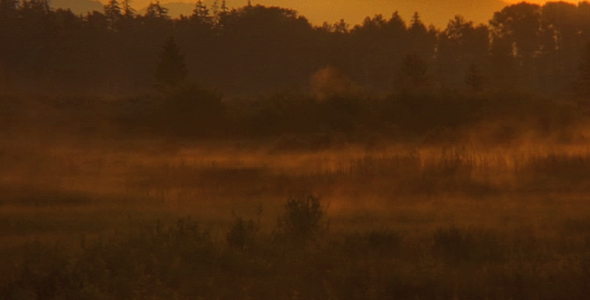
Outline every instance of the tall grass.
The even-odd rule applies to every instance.
[[[146,149],[140,143],[124,147],[34,148],[2,147],[0,178],[0,299],[431,299],[586,299],[590,291],[590,246],[587,193],[589,185],[590,152],[580,148],[499,149],[394,147],[372,150],[353,148],[310,153],[270,150],[253,147],[246,150],[220,149],[181,144],[174,152]],[[266,214],[257,220],[237,216],[247,215],[261,202]],[[290,190],[308,189],[322,195],[321,199],[313,194],[296,194],[284,201]]]

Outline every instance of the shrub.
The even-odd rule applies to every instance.
[[[328,223],[325,219],[325,211],[320,202],[320,198],[310,193],[303,192],[290,195],[285,206],[285,213],[278,220],[278,226],[281,232],[287,237],[295,241],[304,243],[311,240],[328,227]]]
[[[242,250],[248,247],[253,241],[255,236],[259,229],[259,228],[252,219],[247,221],[240,217],[235,217],[234,223],[226,235],[226,240],[229,246],[233,248]]]

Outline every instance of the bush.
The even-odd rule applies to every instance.
[[[278,226],[281,232],[287,237],[294,241],[304,243],[314,239],[320,233],[328,229],[328,223],[325,219],[325,211],[320,202],[320,198],[310,193],[301,192],[290,195],[285,206],[285,212],[283,216],[278,218]]]
[[[235,217],[235,221],[226,236],[226,240],[229,246],[236,249],[242,250],[246,248],[251,245],[257,232],[258,232],[259,228],[252,219],[247,221],[240,217]]]

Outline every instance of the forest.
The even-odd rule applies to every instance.
[[[110,1],[102,10],[78,16],[64,9],[52,10],[47,0],[2,0],[0,7],[0,105],[5,114],[2,123],[7,132],[57,126],[52,132],[72,131],[97,136],[176,136],[226,139],[283,137],[287,143],[297,143],[301,138],[329,144],[333,138],[364,142],[381,138],[398,140],[439,139],[464,139],[464,130],[486,122],[504,121],[490,142],[510,142],[515,127],[525,127],[543,137],[585,123],[590,92],[590,3],[582,2],[577,5],[561,2],[549,2],[542,6],[525,2],[508,6],[493,15],[488,24],[474,24],[458,15],[443,29],[425,25],[418,12],[407,23],[395,12],[389,17],[376,15],[353,27],[342,21],[315,27],[291,9],[248,4],[240,9],[228,8],[224,2],[215,2],[209,7],[198,1],[192,15],[172,19],[158,2],[151,4],[144,14],[138,14],[129,1]],[[31,116],[36,109],[46,112]]]
[[[251,4],[230,9],[224,1],[196,2],[193,14],[172,19],[158,1],[139,13],[129,0],[109,0],[103,10],[81,15],[51,7],[49,0],[0,0],[0,300],[274,299],[527,300],[587,300],[590,287],[590,3],[549,2],[539,5],[525,2],[509,5],[490,15],[489,24],[475,24],[461,16],[453,17],[445,28],[430,27],[417,11],[409,21],[397,14],[368,16],[359,26],[340,22],[316,26],[292,9]]]
[[[525,2],[508,6],[492,15],[488,24],[474,24],[460,16],[450,20],[446,28],[436,28],[425,23],[417,12],[411,20],[404,20],[396,13],[367,17],[361,25],[351,26],[343,20],[335,24],[311,25],[305,17],[290,9],[252,5],[230,10],[223,2],[215,2],[209,7],[198,1],[192,15],[173,19],[167,15],[167,8],[157,3],[152,3],[144,14],[137,14],[129,1],[110,1],[102,10],[78,16],[64,9],[53,10],[47,0],[1,0],[0,5],[0,69],[2,89],[44,94],[52,92],[79,95],[126,95],[149,90],[153,83],[158,54],[167,39],[173,36],[185,57],[190,80],[229,94],[253,94],[304,89],[308,86],[310,75],[327,66],[338,69],[355,84],[370,92],[387,93],[399,87],[404,58],[411,54],[418,56],[426,71],[416,70],[435,87],[465,88],[465,77],[474,72],[486,80],[479,88],[496,89],[509,88],[549,95],[562,95],[570,93],[576,81],[587,79],[588,74],[579,74],[580,65],[588,59],[586,47],[590,38],[590,3],[581,1],[578,5],[562,2],[549,2],[542,6]]]

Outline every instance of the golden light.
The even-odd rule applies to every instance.
[[[388,18],[397,10],[407,22],[415,12],[419,12],[424,23],[434,25],[440,28],[445,27],[449,20],[456,15],[461,15],[474,22],[486,24],[492,17],[494,12],[501,10],[505,5],[523,2],[519,0],[454,0],[441,2],[430,0],[402,0],[398,1],[390,0],[321,0],[317,1],[273,0],[251,0],[252,4],[259,4],[269,6],[277,6],[294,9],[307,18],[312,24],[319,25],[326,21],[333,24],[343,18],[348,24],[360,24],[367,16],[371,17],[377,14],[381,14]],[[153,0],[134,0],[133,5],[139,10],[146,8]],[[227,0],[227,6],[237,8],[247,4],[248,0]],[[190,4],[195,4],[197,0],[164,0],[160,3],[164,6],[170,3],[184,2]],[[529,3],[543,4],[550,1],[530,0]],[[202,2],[209,6],[213,4],[214,0],[206,0]],[[191,14],[190,7],[185,14]],[[109,0],[99,0],[105,4]],[[577,3],[577,1],[564,1],[572,3]]]

